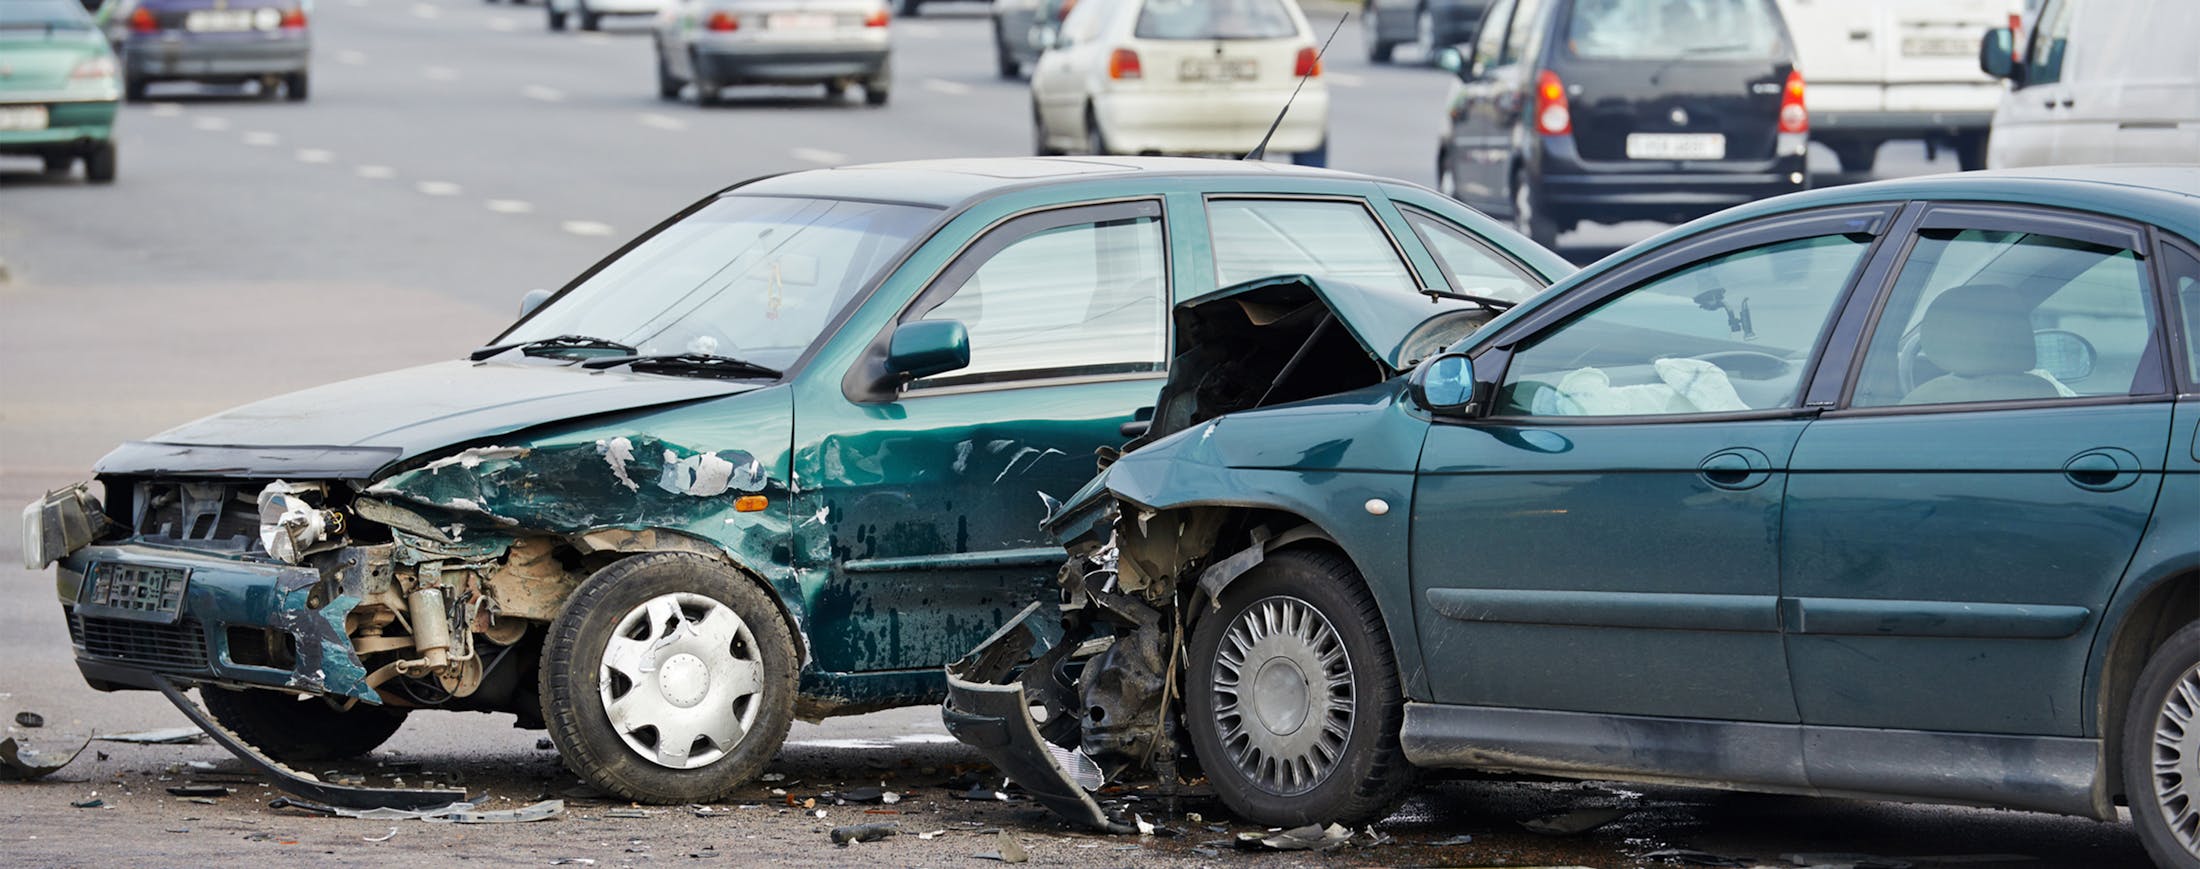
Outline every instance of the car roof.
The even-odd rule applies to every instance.
[[[792,195],[891,201],[946,207],[1011,190],[1113,179],[1148,178],[1191,178],[1302,177],[1313,179],[1377,181],[1371,176],[1268,162],[1178,157],[1001,157],[922,160],[866,164],[794,172],[763,178],[732,188],[743,194]]]

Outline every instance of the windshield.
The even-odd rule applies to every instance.
[[[0,0],[0,29],[14,30],[19,29],[90,30],[94,24],[83,7],[75,0]]]
[[[816,338],[833,316],[936,216],[933,208],[836,200],[734,195],[722,198],[647,239],[551,303],[499,340],[504,344],[581,334],[623,343],[644,355],[702,353],[729,356],[780,370],[789,367]]]
[[[1626,60],[1662,60],[1683,57],[1754,59],[1775,57],[1781,44],[1780,30],[1766,0],[1580,0],[1574,6],[1566,31],[1568,49],[1577,57]]]
[[[1281,0],[1150,0],[1142,5],[1133,36],[1140,39],[1163,40],[1260,39],[1288,38],[1297,35],[1296,24]]]

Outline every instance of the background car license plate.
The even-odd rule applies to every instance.
[[[834,18],[830,15],[794,13],[781,13],[767,15],[767,28],[776,31],[806,31],[829,30],[834,26]]]
[[[188,570],[177,568],[100,562],[92,565],[87,578],[87,588],[80,600],[80,604],[114,614],[140,618],[155,617],[171,618],[180,612],[180,605],[187,584]]]
[[[1902,55],[1916,57],[1970,57],[1978,52],[1978,40],[1947,36],[1905,36],[1902,41]]]
[[[1723,159],[1725,155],[1725,139],[1723,134],[1628,134],[1625,147],[1627,158],[1634,159],[1677,160],[1710,160]]]
[[[226,32],[252,30],[254,25],[254,10],[194,10],[186,14],[184,24],[186,30],[197,32]]]
[[[31,106],[0,107],[0,130],[36,130],[45,129],[48,125],[48,110],[44,105]]]
[[[1252,59],[1200,58],[1192,58],[1181,61],[1178,78],[1182,81],[1250,81],[1258,78],[1258,62]]]

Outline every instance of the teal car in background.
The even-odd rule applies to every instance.
[[[1039,527],[1051,505],[1093,476],[1096,454],[1141,427],[1174,358],[1199,350],[1169,324],[1170,304],[1282,269],[1349,283],[1390,316],[1384,327],[1431,350],[1489,317],[1462,293],[1527,298],[1570,268],[1555,255],[1424,188],[1348,174],[1209,160],[1020,158],[855,166],[761,178],[711,195],[614,253],[468,357],[329,385],[231,410],[116,449],[98,463],[95,482],[52,493],[25,509],[26,560],[34,571],[58,562],[56,590],[83,675],[97,689],[161,689],[197,715],[178,687],[194,686],[215,721],[278,760],[302,761],[367,752],[417,709],[513,712],[523,727],[546,729],[575,774],[622,798],[664,803],[711,802],[754,776],[777,752],[791,721],[940,701],[943,667],[1049,586],[1066,554]],[[1402,372],[1408,359],[1353,360],[1353,371]]]
[[[76,0],[0,0],[0,155],[38,156],[50,174],[67,173],[77,160],[83,161],[87,181],[112,183],[118,165],[113,126],[122,89],[115,55],[91,15]]]
[[[1257,824],[1362,823],[1390,813],[1422,767],[2029,809],[2115,820],[2124,804],[2152,857],[2164,866],[2200,866],[2200,166],[1957,174],[1836,188],[1754,203],[1671,230],[1576,273],[1403,374],[1309,383],[1308,374],[1357,361],[1350,351],[1280,368],[1253,355],[1263,318],[1212,306],[1187,312],[1212,356],[1172,368],[1153,429],[1050,521],[1072,553],[1060,600],[1026,617],[1070,626],[1067,636],[1009,628],[952,669],[947,724],[1066,816],[1115,827],[1090,790],[1152,765],[1194,762],[1226,805]],[[1283,282],[1324,293],[1320,278]]]

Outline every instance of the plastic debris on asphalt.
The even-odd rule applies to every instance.
[[[996,833],[996,850],[972,855],[978,859],[994,860],[1005,863],[1025,863],[1031,859],[1027,850],[1006,832]]]
[[[180,727],[127,733],[98,735],[93,737],[93,741],[156,745],[157,744],[189,744],[203,742],[210,738],[204,731],[196,727]]]
[[[66,766],[80,754],[88,743],[81,743],[57,761],[49,760],[52,754],[32,751],[21,747],[13,737],[0,739],[0,780],[29,781],[44,777]]]
[[[1327,851],[1343,846],[1353,838],[1353,832],[1344,826],[1332,823],[1328,825],[1310,825],[1294,828],[1273,834],[1243,833],[1236,838],[1236,847],[1241,850],[1262,851]]]
[[[846,847],[853,843],[878,841],[899,834],[897,825],[890,823],[874,823],[835,827],[829,833],[830,840],[837,846]]]
[[[43,716],[38,713],[30,711],[22,711],[17,714],[14,719],[17,725],[26,728],[42,728],[46,724]]]
[[[1521,826],[1531,832],[1554,836],[1569,836],[1588,832],[1630,814],[1635,810],[1624,808],[1590,808],[1569,811],[1521,822]]]
[[[1814,869],[1911,869],[1913,864],[1904,860],[1874,855],[1851,853],[1796,853],[1781,855],[1783,859],[1794,865]]]

